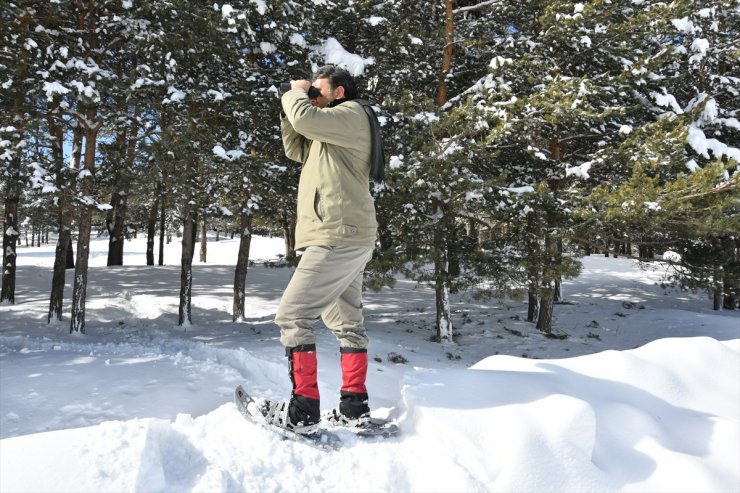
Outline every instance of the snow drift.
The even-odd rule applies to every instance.
[[[723,342],[701,337],[660,340],[631,351],[610,351],[567,359],[534,360],[504,356],[492,356],[467,369],[409,371],[401,384],[402,402],[388,413],[399,420],[402,436],[387,440],[363,441],[342,430],[345,447],[339,452],[324,452],[284,440],[242,418],[231,401],[198,418],[182,413],[175,420],[145,419],[105,422],[95,426],[14,437],[0,441],[0,491],[32,491],[112,492],[117,491],[449,491],[737,491],[740,484],[739,408],[740,340]]]

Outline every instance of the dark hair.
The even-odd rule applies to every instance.
[[[318,68],[316,72],[313,75],[313,80],[324,78],[328,78],[333,90],[340,86],[345,88],[345,99],[349,100],[356,99],[359,97],[354,77],[346,70],[332,65],[325,65]]]

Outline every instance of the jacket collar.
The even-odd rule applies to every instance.
[[[336,99],[328,104],[327,106],[331,108],[332,108],[350,100],[343,98],[341,99]]]

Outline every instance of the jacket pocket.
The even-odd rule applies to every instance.
[[[323,218],[324,216],[319,189],[316,189],[315,191],[313,209],[314,207],[314,212],[317,217],[319,221],[323,222]]]

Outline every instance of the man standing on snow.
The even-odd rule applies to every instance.
[[[313,83],[306,80],[292,81],[290,90],[282,95],[281,131],[286,156],[303,164],[298,188],[296,236],[296,248],[304,252],[280,302],[275,321],[281,329],[281,342],[285,346],[293,388],[290,402],[267,401],[262,411],[268,422],[304,434],[316,432],[320,418],[320,399],[317,380],[316,339],[313,327],[319,316],[340,341],[342,383],[339,410],[333,413],[334,419],[349,426],[363,426],[369,419],[368,393],[365,384],[368,364],[367,351],[368,341],[363,323],[361,295],[364,267],[373,254],[377,227],[373,200],[369,192],[369,176],[378,181],[383,181],[383,158],[377,120],[365,101],[359,100],[354,78],[345,70],[332,66],[323,66],[313,75]]]

